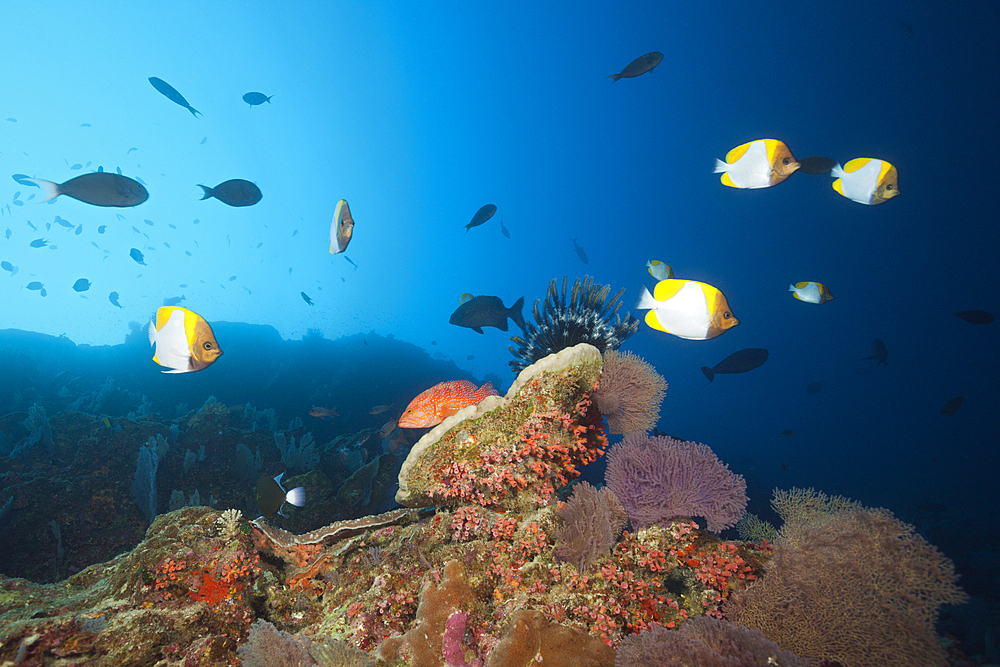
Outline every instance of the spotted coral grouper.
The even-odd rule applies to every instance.
[[[465,380],[457,380],[440,383],[421,393],[411,401],[399,419],[398,426],[402,428],[425,428],[435,426],[465,407],[477,404],[488,396],[497,396],[498,393],[489,381],[477,389],[472,382]]]

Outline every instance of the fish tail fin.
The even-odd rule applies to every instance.
[[[789,290],[787,291],[791,291],[793,292],[797,289],[796,288],[794,284],[790,284],[789,286]]]
[[[509,317],[525,332],[525,322],[522,314],[522,310],[524,303],[524,298],[522,295],[509,309]]]
[[[296,487],[286,493],[285,501],[297,507],[302,507],[305,503],[305,487]]]
[[[714,173],[718,173],[727,172],[729,165],[721,159],[716,159],[715,162]]]
[[[214,196],[214,192],[212,188],[199,184],[198,186],[205,190],[201,200],[207,199]]]
[[[653,296],[645,286],[643,286],[641,295],[635,306],[636,309],[642,309],[646,310],[655,309],[658,304]]]
[[[618,81],[622,78],[622,74],[613,74],[606,77],[607,78],[612,78],[614,82]]]
[[[192,115],[197,118],[202,114],[191,106],[186,107],[191,111]]]
[[[156,341],[156,333],[155,322],[151,319],[148,329],[148,335],[151,347]]]
[[[270,101],[273,96],[274,95],[266,97],[266,102],[269,103],[270,103]]]
[[[844,172],[843,168],[840,163],[836,163],[832,169],[831,168],[830,174],[832,178],[841,178],[846,176],[846,172]]]
[[[702,372],[710,383],[714,380],[714,369],[707,367],[701,367]]]
[[[58,188],[58,184],[41,179],[25,178],[24,180],[30,182],[40,188],[43,196],[34,203],[39,204],[53,199],[61,194]]]

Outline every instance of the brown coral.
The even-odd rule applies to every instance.
[[[898,667],[945,664],[945,656],[936,639],[933,627],[941,604],[964,602],[968,597],[957,585],[953,562],[885,509],[814,514],[804,521],[786,524],[781,531],[772,565],[765,578],[737,596],[726,615],[736,623],[762,631],[770,640],[812,662],[833,661],[854,667]]]
[[[609,488],[605,487],[599,490],[585,481],[574,485],[573,493],[569,500],[558,512],[564,523],[554,534],[557,543],[556,554],[561,560],[571,562],[581,572],[586,571],[596,560],[607,555],[619,536],[627,521],[626,513],[619,500]]]
[[[668,384],[656,371],[654,367],[630,352],[621,353],[609,348],[604,354],[604,364],[599,388],[595,393],[595,400],[601,412],[607,419],[609,433],[620,434],[650,431],[659,420],[659,411]]]

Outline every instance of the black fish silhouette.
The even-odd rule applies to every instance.
[[[496,206],[492,204],[486,204],[480,208],[469,223],[465,225],[466,233],[473,227],[482,225],[490,219],[494,215],[497,210]]]
[[[130,207],[139,205],[148,199],[148,192],[140,183],[128,177],[108,172],[95,172],[82,175],[60,184],[36,178],[24,179],[42,189],[43,197],[36,203],[41,203],[62,195],[67,196],[92,205],[106,207]]]
[[[201,113],[193,108],[179,92],[169,84],[156,77],[149,77],[149,81],[156,90],[175,103],[189,110],[197,118]]]
[[[269,103],[272,96],[267,96],[259,92],[249,92],[243,95],[242,99],[252,107],[256,105],[260,105],[266,102]]]
[[[254,183],[241,179],[231,179],[212,188],[199,184],[204,191],[202,200],[214,197],[226,204],[235,207],[242,207],[254,205],[262,199],[262,193]]]
[[[652,71],[662,60],[664,54],[654,51],[637,58],[624,68],[620,73],[610,75],[605,78],[612,78],[615,82],[622,78],[633,78]]]
[[[757,368],[765,363],[770,355],[767,349],[751,348],[733,353],[711,368],[705,367],[701,369],[709,381],[713,381],[715,374],[730,374],[746,372]]]

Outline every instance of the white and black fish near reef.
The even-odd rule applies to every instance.
[[[156,90],[175,103],[187,109],[197,118],[201,113],[193,108],[179,92],[169,84],[162,80],[156,77],[149,77],[149,81]]]
[[[36,203],[43,203],[61,195],[67,196],[92,205],[104,207],[130,207],[139,205],[146,201],[149,195],[144,186],[131,178],[118,174],[103,172],[95,172],[81,175],[61,184],[57,184],[43,179],[25,178],[24,180],[41,188],[44,196]]]
[[[262,197],[262,193],[254,183],[241,179],[231,179],[212,188],[199,184],[199,186],[205,191],[201,199],[215,198],[230,206],[237,207],[251,206],[259,202]]]

